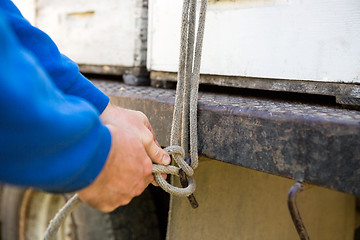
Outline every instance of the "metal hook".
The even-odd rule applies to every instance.
[[[290,189],[288,193],[288,199],[287,201],[289,210],[294,224],[301,240],[310,240],[309,236],[307,232],[299,211],[296,204],[296,195],[304,189],[304,185],[302,183],[296,182]]]
[[[179,174],[180,182],[183,188],[188,186],[188,181],[185,172],[181,169],[180,168]],[[194,195],[195,194],[192,194],[188,196],[187,197],[192,208],[197,208],[199,206],[197,201]],[[190,166],[191,162],[191,158],[190,157],[184,161]]]

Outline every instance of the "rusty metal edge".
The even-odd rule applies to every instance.
[[[199,106],[198,121],[199,154],[206,157],[260,171],[345,192],[360,196],[360,121],[341,121],[323,118],[313,118],[305,115],[296,117],[285,115],[281,117],[271,117],[268,112],[250,109],[246,107],[237,109],[225,106],[215,106],[200,102]],[[107,91],[105,86],[103,89],[115,104],[124,107],[142,111],[148,116],[161,145],[165,146],[169,144],[170,129],[173,107],[173,97],[154,97],[146,95],[124,95],[119,91]]]

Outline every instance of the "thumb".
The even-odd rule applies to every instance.
[[[169,165],[171,161],[171,159],[168,153],[160,147],[157,145],[155,140],[151,140],[149,144],[145,145],[145,149],[148,155],[152,161],[153,163],[165,165]]]

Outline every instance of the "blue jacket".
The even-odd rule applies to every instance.
[[[33,26],[23,18],[20,12],[10,0],[1,0],[0,5],[0,150],[0,182],[34,187],[52,192],[71,192],[82,188],[90,184],[100,172],[105,162],[110,149],[111,137],[109,130],[101,123],[98,116],[108,104],[109,99],[80,73],[76,64],[65,56],[59,53],[58,49],[49,36]]]

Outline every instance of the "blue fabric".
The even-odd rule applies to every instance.
[[[110,149],[111,137],[109,130],[100,122],[98,115],[109,101],[79,73],[75,64],[64,56],[59,53],[55,45],[48,36],[26,23],[14,6],[10,1],[2,0],[0,4],[0,135],[0,182],[34,187],[52,192],[70,192],[85,187],[93,181],[102,169]],[[88,99],[94,97],[94,101]]]
[[[32,53],[37,59],[46,72],[47,72],[57,87],[65,93],[81,97],[85,99],[96,107],[100,114],[103,111],[109,102],[109,98],[98,89],[80,73],[77,64],[76,64],[64,55],[61,54],[55,44],[48,35],[37,28],[32,26],[21,14],[11,0],[0,0],[0,12],[2,12],[6,18],[22,46]]]

